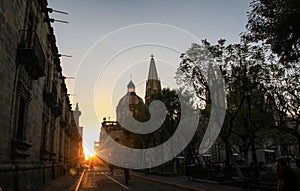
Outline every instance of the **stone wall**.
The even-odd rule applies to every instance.
[[[0,0],[0,7],[0,124],[0,186],[5,190],[20,190],[25,191],[33,190],[40,185],[62,175],[64,163],[74,163],[82,160],[82,147],[80,146],[82,139],[78,131],[72,114],[72,110],[62,70],[56,41],[47,10],[47,0]]]

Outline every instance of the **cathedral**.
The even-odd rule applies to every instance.
[[[137,95],[135,91],[135,84],[134,84],[131,79],[127,86],[127,94],[122,97],[119,102],[117,106],[116,112],[117,116],[117,121],[120,121],[125,115],[129,108],[130,115],[133,116],[138,112],[137,110],[139,105],[144,105],[142,98]],[[145,103],[149,101],[151,95],[157,93],[161,91],[161,85],[156,68],[154,57],[155,56],[151,55],[150,65],[149,67],[148,78],[146,83],[145,92]]]
[[[100,135],[100,140],[95,148],[96,153],[100,148],[102,143],[106,140],[106,136],[110,136],[116,141],[120,143],[128,143],[128,137],[124,135],[124,131],[119,122],[126,116],[127,111],[131,116],[135,116],[139,112],[139,108],[140,108],[149,101],[152,95],[157,93],[161,91],[161,84],[158,75],[155,63],[154,57],[155,56],[151,55],[149,70],[148,74],[148,78],[146,82],[145,93],[145,104],[142,98],[137,95],[135,91],[135,85],[131,79],[130,80],[127,86],[127,92],[119,101],[116,110],[116,121],[105,120],[107,119],[105,117],[103,120]],[[107,133],[106,135],[102,132],[106,131]]]
[[[159,80],[154,59],[154,57],[155,56],[151,55],[150,66],[149,68],[148,79],[146,83],[146,92],[145,97],[146,103],[149,100],[151,95],[161,91],[161,84]]]

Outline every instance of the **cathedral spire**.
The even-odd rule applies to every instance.
[[[80,127],[79,124],[79,118],[81,115],[81,111],[79,109],[78,103],[76,103],[76,105],[75,110],[72,111],[73,113],[74,118],[78,131],[81,136],[83,135],[83,127]]]
[[[76,105],[76,106],[75,110],[78,111],[79,111],[79,107],[77,102]]]
[[[157,80],[158,80],[158,76],[155,63],[154,59],[154,55],[152,54],[151,53],[150,68],[149,66],[148,80],[150,79]]]
[[[156,68],[154,57],[154,56],[152,53],[151,55],[148,77],[146,85],[146,91],[145,100],[147,101],[153,93],[161,91],[161,85],[159,80],[158,75]]]

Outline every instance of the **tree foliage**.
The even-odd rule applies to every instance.
[[[232,145],[237,145],[241,144],[240,152],[242,152],[246,158],[250,147],[250,131],[252,127],[256,137],[259,137],[261,131],[266,128],[270,128],[273,124],[272,113],[267,111],[266,102],[266,98],[264,94],[264,88],[265,84],[270,82],[270,74],[263,48],[259,46],[250,46],[245,40],[238,44],[230,44],[225,47],[225,40],[221,39],[217,44],[213,45],[204,40],[201,45],[196,44],[192,44],[191,48],[181,55],[181,62],[177,71],[177,82],[180,84],[190,88],[205,106],[205,110],[209,110],[211,102],[211,97],[209,81],[210,81],[210,66],[213,66],[215,70],[220,70],[225,83],[226,99],[226,116],[221,133],[228,155],[227,161],[232,155]],[[247,100],[250,93],[251,98],[250,109]],[[252,114],[253,122],[250,118],[249,109]],[[268,122],[264,121],[267,118],[271,120]]]
[[[283,134],[287,133],[295,137],[300,145],[300,82],[300,63],[294,63],[288,67],[284,64],[275,60],[271,60],[269,69],[270,71],[270,82],[265,87],[265,94],[267,97],[270,106],[269,109],[273,112],[273,116],[275,116],[275,124],[274,128],[279,129]],[[300,146],[298,151],[300,155]]]
[[[264,84],[264,91],[270,105],[269,109],[271,110],[276,118],[276,123],[275,127],[284,133],[289,133],[298,139],[298,144],[300,144],[299,122],[300,114],[300,110],[299,106],[300,102],[300,80],[299,76],[300,70],[300,21],[300,1],[296,0],[253,0],[250,5],[252,9],[248,16],[247,31],[242,37],[250,42],[262,42],[262,45],[266,48],[265,51],[272,50],[267,53],[269,54],[268,59],[269,81]],[[298,151],[300,154],[300,146]],[[275,53],[277,57],[272,54]]]
[[[296,0],[253,0],[250,5],[252,9],[250,13],[248,13],[248,22],[246,26],[247,29],[246,38],[252,42],[261,42],[265,44],[270,46],[271,50],[279,56],[281,61],[287,63],[294,62],[298,62],[300,57],[300,1]]]

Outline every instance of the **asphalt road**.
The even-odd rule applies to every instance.
[[[113,175],[106,171],[97,171],[93,172],[87,171],[84,176],[81,183],[80,188],[79,186],[79,191],[91,191],[95,190],[100,191],[128,191],[126,190],[135,191],[155,191],[159,190],[168,191],[183,191],[184,189],[179,188],[154,182],[140,179],[135,177],[131,177],[127,186],[125,183],[124,176],[123,172],[119,171],[115,171]]]
[[[153,175],[144,175],[143,173],[131,172],[131,177],[128,184],[129,185],[125,184],[124,172],[120,170],[116,170],[113,175],[107,170],[103,169],[98,169],[94,172],[88,171],[87,170],[83,177],[80,186],[78,190],[81,191],[137,191],[181,191],[185,190],[196,191],[222,191],[226,190],[235,191],[242,191],[242,188],[235,186],[207,183],[195,181],[188,181],[186,177],[168,177]],[[255,188],[253,191],[257,191]]]

